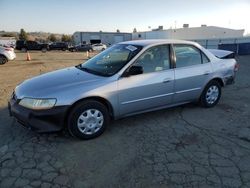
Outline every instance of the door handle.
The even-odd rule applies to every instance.
[[[207,71],[203,73],[205,74],[203,75],[208,75],[212,72],[209,71]]]
[[[163,81],[163,83],[167,83],[171,81],[171,78],[165,78]]]

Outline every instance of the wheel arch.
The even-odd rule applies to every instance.
[[[78,104],[84,101],[91,100],[93,100],[101,103],[107,107],[105,108],[107,108],[111,118],[112,120],[114,117],[114,113],[113,108],[110,102],[106,99],[102,97],[96,96],[92,96],[94,97],[89,97],[83,98],[73,103],[67,111],[66,114],[65,119],[66,121],[64,122],[67,122],[69,114],[74,107]]]
[[[7,62],[9,61],[8,57],[6,55],[2,54],[0,54],[0,58],[1,56],[5,58],[6,58]]]
[[[216,78],[211,79],[207,84],[212,81],[216,81],[222,86],[220,87],[224,87],[225,83],[224,85],[223,79],[219,77],[214,77]]]

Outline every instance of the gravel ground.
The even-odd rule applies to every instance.
[[[193,104],[158,111],[135,116],[113,122],[102,136],[96,139],[87,141],[80,141],[71,137],[64,132],[49,134],[38,134],[23,128],[12,118],[8,117],[7,100],[14,87],[24,79],[48,71],[78,64],[87,57],[83,53],[49,52],[47,53],[31,53],[32,61],[25,62],[25,54],[17,53],[18,58],[14,61],[0,67],[0,187],[40,187],[44,188],[53,187],[149,187],[250,187],[250,102],[250,79],[249,75],[250,69],[250,56],[239,57],[240,68],[235,84],[224,89],[220,103],[215,108],[205,109]]]

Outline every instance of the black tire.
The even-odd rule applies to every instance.
[[[23,52],[27,52],[27,49],[23,47],[24,48],[21,48],[22,53]]]
[[[200,102],[201,106],[208,108],[213,107],[219,102],[221,95],[221,86],[219,82],[215,80],[213,80],[209,82],[204,89],[202,93],[200,98]],[[214,98],[209,98],[209,93],[211,93],[212,89],[217,89],[218,93],[215,90],[214,93]]]
[[[40,50],[44,53],[47,52],[47,48],[43,48]]]
[[[81,102],[74,107],[71,111],[68,117],[68,121],[67,124],[68,130],[71,135],[84,140],[91,139],[100,136],[105,130],[107,126],[110,122],[110,118],[109,113],[106,107],[106,106],[99,102],[94,100],[89,100]],[[90,128],[83,128],[84,130],[80,130],[80,128],[78,126],[79,121],[81,121],[80,116],[86,114],[87,114],[86,111],[91,109],[92,110],[96,110],[100,112],[103,118],[102,124],[99,129],[95,127],[91,129],[97,131],[93,133],[85,133],[83,132],[85,129],[89,130]],[[87,119],[86,122],[88,122],[91,120]],[[96,124],[96,120],[94,123]]]
[[[1,55],[0,56],[0,65],[2,65],[8,62],[8,60],[5,56]]]

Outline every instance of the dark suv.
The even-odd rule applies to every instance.
[[[16,43],[16,49],[25,52],[28,50],[40,50],[44,52],[46,52],[49,48],[48,44],[44,43],[36,42],[37,41],[32,41],[18,40]]]
[[[63,50],[64,51],[69,49],[69,44],[65,42],[55,42],[49,45],[49,50]]]
[[[69,51],[74,52],[78,51],[83,52],[89,51],[89,52],[93,51],[93,49],[91,45],[92,44],[79,44],[81,45],[77,45],[69,48]]]

